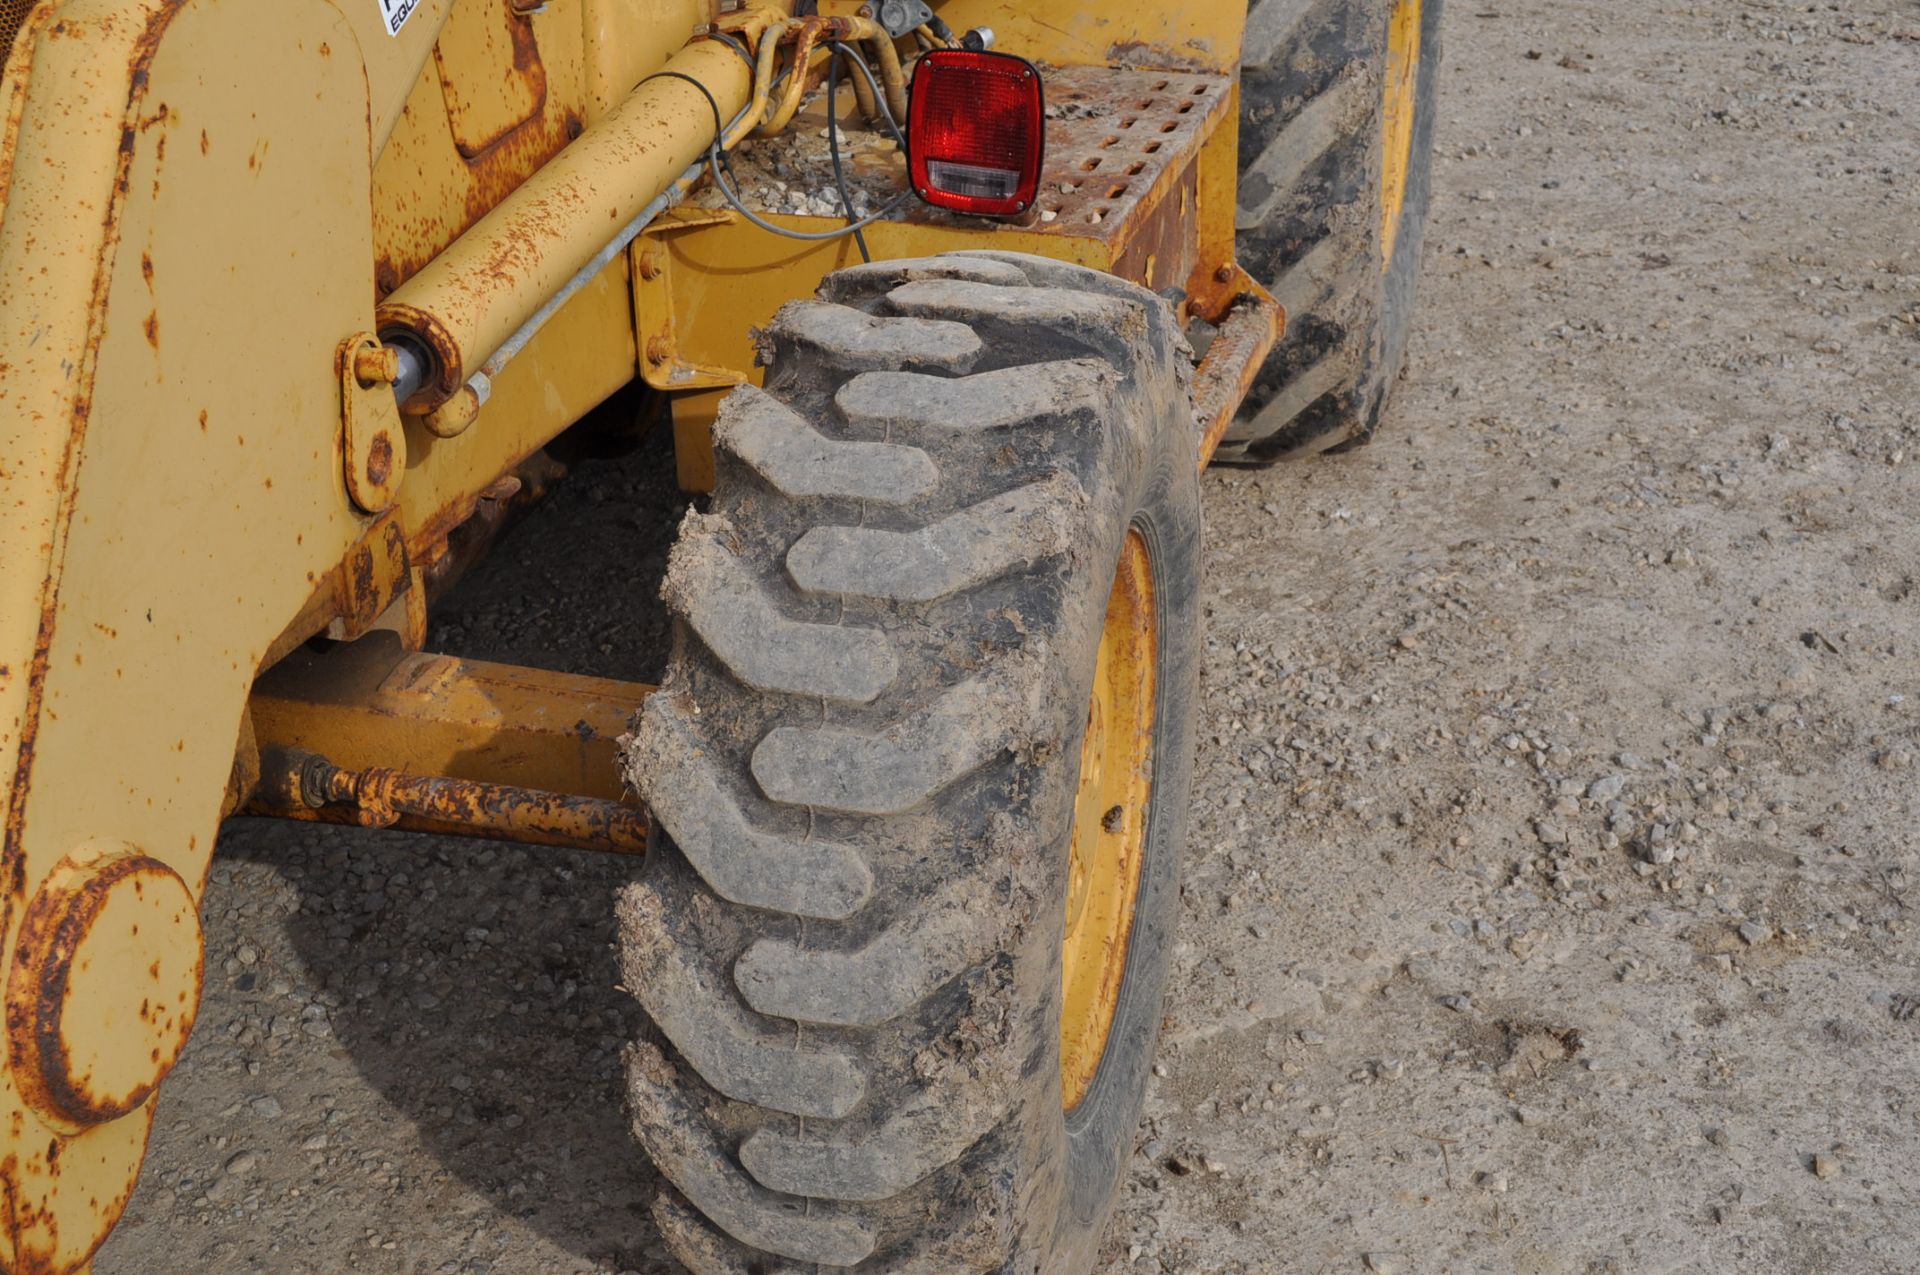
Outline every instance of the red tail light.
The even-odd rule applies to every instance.
[[[1044,150],[1044,118],[1041,76],[1029,62],[1009,54],[942,49],[925,52],[916,66],[911,88],[909,131],[910,179],[918,195],[932,205],[962,212],[993,216],[1017,215],[1031,207],[1036,196]]]

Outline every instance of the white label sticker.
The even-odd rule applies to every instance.
[[[404,25],[419,5],[422,0],[378,0],[385,28],[390,36],[397,36]]]

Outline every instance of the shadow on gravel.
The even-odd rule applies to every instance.
[[[639,865],[617,857],[452,838],[244,820],[228,826],[219,851],[224,858],[268,864],[299,888],[302,905],[281,924],[328,1010],[325,1033],[416,1133],[420,1146],[492,1207],[580,1257],[619,1270],[657,1268],[659,1247],[647,1211],[653,1174],[627,1132],[619,1052],[637,1031],[638,1009],[619,985],[613,896]],[[429,649],[476,658],[652,682],[664,664],[670,624],[656,597],[668,547],[687,501],[673,486],[671,450],[659,439],[618,460],[587,459],[437,607]]]
[[[414,1127],[419,1146],[492,1207],[585,1259],[636,1269],[658,1248],[646,1210],[652,1175],[627,1132],[618,1052],[635,1031],[638,1013],[618,984],[612,899],[634,866],[611,858],[419,835],[330,830],[322,850],[296,840],[282,827],[247,820],[230,828],[221,853],[271,866],[302,891],[302,908],[283,922],[286,937],[328,1004],[331,1041],[400,1117]],[[381,1118],[363,1108],[351,1119]]]

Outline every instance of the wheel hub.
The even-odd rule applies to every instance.
[[[1070,852],[1066,934],[1063,949],[1063,1007],[1061,1028],[1063,1101],[1069,1112],[1077,1107],[1091,1087],[1105,1052],[1122,991],[1145,848],[1151,789],[1158,633],[1151,563],[1145,538],[1136,529],[1128,533],[1110,596],[1095,672],[1082,751]]]

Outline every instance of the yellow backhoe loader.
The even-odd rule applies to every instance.
[[[692,1272],[1088,1272],[1134,1140],[1166,984],[1193,754],[1201,614],[1201,472],[1364,442],[1403,357],[1427,188],[1440,0],[1088,0],[0,0],[0,944],[6,1029],[0,1079],[0,1269],[16,1274],[83,1271],[134,1189],[161,1085],[193,1030],[204,962],[198,909],[222,822],[236,816],[314,820],[644,856],[619,902],[625,978],[649,1025],[627,1054],[628,1122],[664,1182],[653,1209],[670,1255]],[[545,448],[633,383],[672,432],[680,486],[696,493],[661,589],[676,635],[658,688],[424,651],[432,603],[551,470]]]

